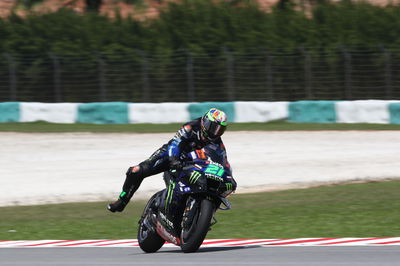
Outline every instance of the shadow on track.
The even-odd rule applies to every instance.
[[[241,246],[223,247],[200,247],[200,249],[196,252],[192,253],[195,254],[200,253],[219,252],[235,250],[246,249],[253,248],[257,248],[262,247],[261,245],[253,246],[255,245],[251,246]],[[165,250],[159,251],[156,253],[180,253],[185,254],[184,252],[179,249],[176,249],[172,250]]]

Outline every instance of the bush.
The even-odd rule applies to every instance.
[[[301,99],[306,96],[302,93],[298,93],[298,83],[304,82],[304,67],[303,48],[318,61],[318,67],[331,70],[332,79],[343,80],[343,47],[348,50],[356,49],[361,51],[388,48],[392,49],[394,55],[398,55],[396,48],[400,46],[400,6],[379,7],[364,3],[354,3],[345,0],[339,3],[328,3],[324,1],[313,8],[311,16],[307,16],[292,5],[276,6],[268,14],[250,1],[183,0],[180,4],[170,3],[157,19],[144,21],[119,18],[111,19],[91,12],[82,15],[63,9],[56,12],[42,15],[32,14],[23,19],[14,14],[7,19],[0,19],[0,53],[7,53],[24,60],[18,66],[18,74],[27,76],[32,81],[29,85],[22,83],[17,84],[26,91],[34,90],[32,86],[39,86],[48,94],[53,88],[39,85],[49,83],[53,78],[51,62],[55,63],[50,54],[60,57],[60,64],[64,64],[61,75],[71,80],[75,77],[72,71],[86,72],[94,81],[80,91],[96,91],[99,61],[108,62],[107,70],[118,72],[116,65],[121,65],[123,76],[110,76],[116,90],[113,95],[119,95],[115,100],[131,100],[133,96],[141,98],[140,91],[147,86],[157,86],[164,89],[165,95],[161,100],[168,99],[173,90],[180,90],[181,95],[186,89],[184,82],[179,85],[166,85],[165,79],[173,79],[176,73],[184,72],[188,67],[187,55],[194,56],[196,66],[193,70],[196,75],[204,77],[208,81],[198,85],[198,90],[205,90],[199,97],[207,101],[210,94],[207,87],[225,88],[228,86],[226,68],[227,52],[231,51],[241,63],[241,55],[247,55],[242,60],[251,71],[252,78],[262,81],[265,77],[265,62],[268,55],[279,54],[299,56],[303,59],[277,56],[275,60],[283,70],[290,72],[297,71],[295,76],[276,76],[273,85],[286,95],[283,99]],[[251,76],[244,73],[235,84],[240,89],[250,89],[249,84],[239,82]],[[148,59],[152,63],[147,77],[140,74]],[[378,57],[365,60],[381,67],[383,58]],[[8,71],[6,67],[0,69],[0,77],[7,79]],[[321,84],[314,82],[323,90],[330,91],[336,88]],[[226,93],[216,96],[218,101],[226,99]],[[4,57],[0,57],[0,65],[8,65]],[[66,91],[72,90],[71,85],[64,85]],[[84,84],[77,84],[73,90],[78,90]],[[326,53],[330,56],[321,59],[320,55]],[[250,94],[240,99],[252,99]],[[152,84],[146,84],[147,79],[152,79]],[[370,76],[370,80],[376,80],[375,76]],[[79,67],[73,65],[79,60]],[[178,58],[176,54],[186,55]],[[126,94],[123,90],[132,91]]]

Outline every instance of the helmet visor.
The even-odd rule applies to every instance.
[[[215,139],[221,136],[222,136],[226,129],[226,126],[218,124],[218,123],[206,119],[203,124],[203,126],[207,135],[206,137],[210,139]]]

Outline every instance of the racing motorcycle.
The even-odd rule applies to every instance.
[[[155,193],[148,202],[139,221],[138,235],[137,237],[140,248],[147,253],[155,252],[161,248],[166,241],[174,244],[180,247],[183,252],[187,253],[197,251],[204,240],[206,235],[213,225],[217,222],[214,216],[217,209],[223,210],[227,210],[231,209],[231,205],[226,197],[233,192],[236,186],[235,181],[231,178],[230,167],[224,166],[224,162],[223,157],[219,151],[217,146],[208,145],[207,148],[190,153],[190,161],[186,163],[182,170],[177,171],[173,170],[166,171],[163,175],[167,188]]]

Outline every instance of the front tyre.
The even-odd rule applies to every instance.
[[[207,235],[214,212],[215,208],[213,203],[207,199],[191,199],[196,201],[200,201],[199,204],[192,204],[188,202],[187,208],[190,208],[189,212],[193,212],[187,215],[191,217],[189,222],[183,224],[181,234],[181,248],[183,252],[188,253],[197,251]]]

